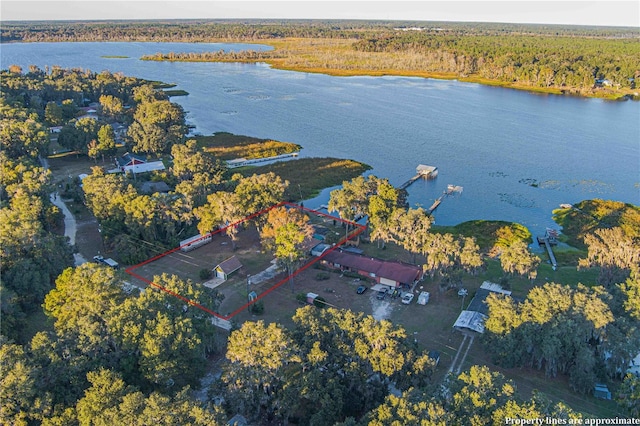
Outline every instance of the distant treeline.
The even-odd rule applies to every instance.
[[[155,21],[102,21],[4,22],[0,31],[0,42],[20,41],[22,42],[79,41],[154,41],[210,42],[222,39],[239,40],[257,40],[290,37],[313,38],[361,38],[375,35],[379,36],[395,32],[401,29],[413,29],[418,28],[425,32],[460,36],[465,35],[540,35],[572,37],[625,38],[639,38],[640,32],[637,28],[629,27],[566,26],[534,24],[477,23],[428,22],[412,21],[311,20],[159,20]]]
[[[194,52],[180,52],[158,53],[151,55],[143,55],[140,60],[161,61],[199,62],[254,62],[283,57],[283,54],[272,51],[268,51],[264,52],[260,51],[249,50],[233,52],[227,52],[223,50],[198,53]]]
[[[173,21],[85,22],[19,22],[3,24],[0,41],[45,42],[96,41],[140,41],[207,42],[226,40],[259,40],[289,37],[314,38],[349,38],[363,36],[377,26],[362,25],[362,23],[342,21],[333,23],[309,21],[293,21],[289,22],[263,21]]]

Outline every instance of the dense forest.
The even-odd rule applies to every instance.
[[[636,79],[640,78],[640,34],[637,28],[609,28],[568,26],[465,23],[353,21],[169,21],[163,22],[17,23],[11,23],[2,28],[2,41],[180,41],[197,42],[238,41],[261,42],[274,45],[276,49],[270,52],[204,53],[175,52],[164,55],[149,53],[144,59],[178,61],[264,61],[281,68],[343,75],[358,74],[379,74],[420,75],[445,78],[458,78],[484,83],[551,92],[610,97],[633,96]]]
[[[282,200],[289,182],[274,173],[232,174],[217,157],[186,137],[185,112],[149,82],[112,73],[80,70],[14,67],[1,71],[0,130],[0,260],[1,266],[0,423],[20,425],[150,424],[217,425],[240,413],[253,424],[293,423],[302,425],[473,424],[503,424],[507,417],[578,419],[590,416],[541,395],[521,396],[513,382],[486,366],[473,366],[442,381],[434,379],[437,363],[400,325],[350,310],[308,306],[295,310],[288,326],[256,320],[239,324],[228,334],[212,326],[210,316],[193,305],[216,307],[222,301],[217,291],[174,275],[162,274],[152,279],[168,292],[149,287],[141,291],[124,286],[125,274],[94,262],[74,266],[73,249],[60,233],[62,214],[50,199],[57,190],[66,197],[78,197],[99,220],[107,243],[116,248],[125,263],[135,263],[177,243],[182,228],[205,233],[224,223],[231,223]],[[523,301],[506,297],[490,297],[485,348],[499,366],[540,369],[547,377],[566,376],[576,393],[589,394],[598,380],[616,384],[617,413],[638,417],[640,379],[623,373],[640,342],[640,254],[639,207],[594,199],[557,214],[572,238],[582,243],[578,267],[599,269],[598,280],[579,287],[550,282],[532,289]],[[458,288],[463,281],[484,271],[489,261],[500,266],[507,284],[514,277],[535,278],[540,259],[526,248],[531,236],[517,226],[502,226],[493,234],[491,247],[480,247],[474,236],[436,231],[424,209],[405,208],[400,192],[384,178],[358,176],[331,193],[330,208],[346,220],[368,215],[371,246],[395,245],[423,262],[423,270],[444,291]],[[140,155],[171,155],[171,166],[161,177],[171,184],[169,194],[142,194],[135,179],[96,168],[83,182],[57,188],[44,160],[50,153],[50,127],[60,128],[57,144],[92,163],[115,152],[114,122],[127,125],[123,144]],[[281,209],[259,224],[265,247],[285,262],[290,273],[299,264],[301,228],[308,235],[307,218]],[[222,359],[220,378],[203,393],[197,393],[215,358]],[[95,105],[99,112],[96,118],[83,117],[87,105]],[[49,322],[33,322],[39,311]],[[226,232],[235,244],[236,226]],[[189,294],[189,302],[173,295]]]
[[[417,21],[311,20],[165,20],[163,21],[96,21],[82,22],[76,21],[54,22],[3,22],[1,42],[90,41],[158,41],[207,42],[218,40],[258,40],[289,37],[310,38],[352,38],[359,39],[378,34],[392,33],[399,28],[420,28],[431,33],[443,33],[449,35],[531,35],[612,38],[638,38],[638,28],[530,24],[426,22]]]

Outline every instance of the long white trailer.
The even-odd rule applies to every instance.
[[[199,234],[189,238],[180,242],[180,250],[184,252],[188,252],[208,243],[212,240],[211,233],[204,236]]]

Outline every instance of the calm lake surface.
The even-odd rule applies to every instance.
[[[27,70],[29,65],[75,67],[99,72],[103,70],[176,84],[190,95],[171,99],[185,107],[188,122],[196,126],[195,132],[206,135],[221,131],[298,143],[304,147],[301,156],[328,156],[354,159],[371,165],[376,176],[389,178],[391,183],[398,186],[414,175],[417,164],[437,165],[440,175],[433,181],[418,181],[409,187],[410,205],[428,208],[450,184],[463,186],[463,193],[446,198],[434,214],[437,224],[450,225],[477,219],[514,221],[526,225],[534,235],[543,234],[545,227],[558,228],[552,219],[552,211],[562,203],[574,203],[587,199],[600,198],[640,204],[640,102],[608,102],[608,101],[533,94],[525,92],[458,82],[406,77],[340,77],[275,70],[264,64],[194,63],[145,62],[137,58],[158,52],[198,52],[223,50],[270,49],[266,46],[227,44],[135,43],[45,43],[1,45],[1,68],[16,64]],[[314,208],[329,201],[327,190],[315,199],[306,201],[304,205]],[[110,55],[125,55],[125,59],[103,58]]]

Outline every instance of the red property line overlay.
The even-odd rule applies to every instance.
[[[357,223],[336,217],[289,202],[284,201],[268,208],[252,214],[243,219],[226,226],[203,236],[196,241],[200,240],[224,231],[231,226],[236,226],[247,221],[264,214],[275,208],[283,206],[294,208],[317,215],[333,219],[354,227],[355,229],[332,247],[319,256],[314,257],[290,275],[284,278],[262,293],[256,299],[246,303],[228,315],[224,316],[196,302],[160,285],[132,271],[154,261],[180,250],[182,246],[172,249],[126,269],[126,273],[144,282],[181,300],[186,303],[220,319],[229,320],[239,313],[245,310],[249,305],[258,301],[285,283],[323,258],[329,253],[336,249],[347,241],[353,239],[364,231],[366,227]]]

